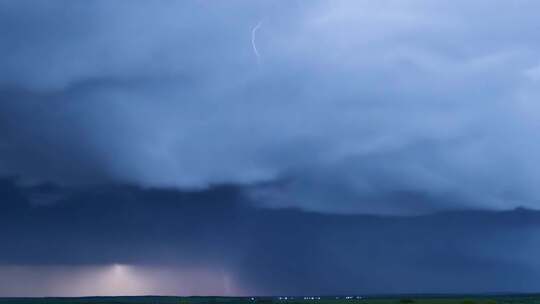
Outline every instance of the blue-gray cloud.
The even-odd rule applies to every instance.
[[[432,292],[534,292],[540,275],[539,250],[540,212],[522,209],[510,211],[473,211],[451,212],[418,216],[342,215],[255,208],[243,199],[240,188],[233,186],[221,186],[202,191],[180,191],[173,189],[147,189],[131,186],[60,188],[56,186],[22,187],[12,180],[0,178],[0,245],[7,249],[0,252],[0,296],[116,295],[127,293],[261,295]],[[30,201],[34,196],[63,193],[62,199],[51,205],[36,205]]]
[[[404,2],[394,1],[296,1],[268,2],[236,1],[232,3],[149,1],[65,1],[38,3],[31,1],[2,1],[0,23],[3,42],[0,48],[0,131],[0,172],[30,182],[47,180],[65,183],[129,183],[156,187],[199,188],[222,183],[244,184],[249,197],[268,207],[294,207],[325,212],[414,213],[453,208],[512,208],[519,205],[538,208],[538,137],[540,62],[536,12],[540,5],[533,1],[514,3],[500,1]],[[262,25],[257,32],[258,62],[251,45],[251,30],[263,19]]]

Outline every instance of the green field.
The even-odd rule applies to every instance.
[[[338,299],[334,296],[330,297],[322,297],[317,300],[304,300],[303,297],[296,297],[293,299],[281,300],[277,297],[258,297],[254,299],[249,298],[229,297],[169,297],[151,296],[129,297],[95,297],[73,298],[0,298],[0,304],[113,304],[207,304],[299,304],[540,304],[540,295],[497,295],[493,296],[405,296],[383,297],[367,297],[360,299],[345,299],[343,296]]]

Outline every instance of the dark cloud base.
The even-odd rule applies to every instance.
[[[252,294],[305,293],[332,294],[353,292],[372,293],[415,292],[466,292],[533,291],[540,275],[536,258],[540,252],[540,241],[537,236],[540,225],[540,212],[521,209],[503,212],[471,211],[439,213],[421,216],[401,216],[335,215],[306,212],[292,209],[273,210],[256,208],[242,195],[242,188],[235,186],[220,186],[201,191],[190,192],[166,189],[145,189],[133,186],[99,186],[80,188],[61,188],[53,184],[38,186],[20,186],[12,179],[3,179],[0,183],[1,208],[0,219],[0,243],[4,249],[0,252],[0,264],[39,265],[96,265],[117,263],[139,265],[181,266],[190,265],[231,269],[244,287]]]

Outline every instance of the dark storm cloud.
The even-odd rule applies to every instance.
[[[533,290],[540,276],[538,227],[539,213],[514,207],[538,208],[540,109],[538,105],[540,74],[537,1],[466,1],[274,1],[0,1],[0,294],[94,294],[132,285],[134,293],[149,292],[240,294],[303,293],[523,291]],[[194,289],[177,289],[178,272],[205,282],[191,285]],[[103,275],[121,280],[122,285],[97,286]],[[133,281],[125,273],[144,278],[158,277],[157,282]],[[253,53],[252,30],[259,23],[255,41],[260,58]],[[171,289],[144,289],[153,284]],[[80,277],[69,273],[82,268]],[[98,289],[84,289],[88,282]]]
[[[244,200],[237,187],[222,186],[203,191],[182,192],[175,190],[142,189],[130,186],[114,186],[56,190],[64,193],[63,198],[52,205],[33,206],[27,197],[36,194],[37,189],[17,186],[13,180],[5,179],[0,184],[0,192],[5,199],[0,216],[0,243],[4,248],[0,255],[0,265],[24,265],[29,272],[25,274],[4,266],[0,267],[9,278],[0,275],[0,282],[11,282],[0,289],[0,293],[14,295],[14,290],[34,295],[40,294],[32,289],[44,284],[33,278],[62,281],[65,287],[54,289],[57,294],[73,294],[70,285],[77,275],[68,267],[103,267],[109,265],[130,265],[146,269],[189,269],[197,268],[214,269],[214,276],[220,277],[220,270],[230,274],[238,288],[235,292],[245,294],[305,294],[431,292],[531,291],[535,288],[540,271],[538,262],[540,214],[534,211],[520,210],[502,212],[468,211],[409,217],[316,214],[291,209],[275,210],[254,208]],[[177,274],[160,283],[166,286],[179,279]],[[211,287],[199,281],[201,292],[212,292]],[[182,284],[178,284],[168,292],[181,292]],[[160,277],[155,272],[146,274],[147,278]],[[41,190],[49,193],[55,185],[50,185]],[[43,267],[61,269],[51,273]],[[14,289],[5,286],[19,286]]]
[[[324,212],[419,213],[467,206],[476,208],[503,209],[520,205],[537,208],[538,160],[538,91],[539,71],[536,2],[524,1],[519,5],[500,1],[433,3],[424,0],[406,4],[398,1],[294,1],[272,2],[235,1],[231,3],[149,1],[59,1],[55,2],[3,1],[0,8],[3,43],[0,47],[0,133],[0,173],[18,176],[25,182],[52,181],[68,184],[119,182],[156,187],[203,188],[213,184],[230,183],[266,186],[250,188],[250,195],[270,207],[296,207]],[[415,196],[418,203],[406,205],[395,203],[396,192]],[[259,64],[251,45],[252,29],[261,21],[256,40],[260,56]],[[267,187],[288,179],[287,187]]]

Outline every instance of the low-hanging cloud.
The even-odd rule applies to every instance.
[[[24,180],[82,184],[116,182],[162,187],[202,188],[221,183],[244,184],[250,197],[269,207],[294,207],[327,212],[414,213],[451,208],[511,208],[516,206],[539,207],[538,136],[540,110],[537,105],[540,61],[536,11],[540,8],[538,2],[524,1],[519,5],[502,1],[403,2],[397,1],[308,1],[210,3],[206,1],[181,2],[111,1],[36,3],[32,1],[4,1],[0,10],[3,42],[0,48],[0,133],[0,174],[18,176]],[[251,44],[252,26],[264,18],[264,25],[257,33],[257,47],[262,57],[259,65]]]
[[[13,180],[0,180],[0,243],[5,249],[0,252],[0,296],[59,296],[145,294],[200,295],[367,294],[417,292],[422,293],[533,292],[538,286],[540,263],[537,257],[540,253],[540,212],[523,209],[508,211],[458,211],[416,216],[348,215],[318,213],[287,209],[278,210],[257,208],[245,201],[236,186],[222,186],[200,191],[180,191],[173,189],[152,189],[129,186],[66,188],[50,187],[22,187]],[[50,205],[36,205],[30,200],[36,193],[63,193],[63,198]]]

